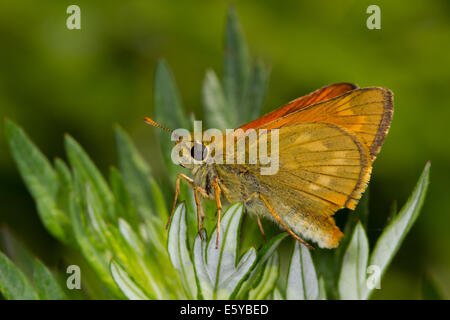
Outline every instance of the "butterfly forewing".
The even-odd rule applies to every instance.
[[[346,129],[369,148],[371,159],[374,160],[379,151],[387,133],[391,122],[393,110],[392,98],[392,94],[390,90],[383,88],[373,87],[354,90],[337,97],[331,99],[305,108],[286,115],[262,127],[269,129],[274,128],[278,128],[295,123],[308,122],[320,122],[333,124]]]
[[[338,83],[330,85],[321,88],[305,96],[300,97],[281,107],[255,120],[240,127],[241,129],[246,130],[250,128],[259,128],[290,113],[300,110],[310,105],[316,104],[330,99],[341,95],[349,91],[356,89],[357,87],[356,85],[349,83]]]

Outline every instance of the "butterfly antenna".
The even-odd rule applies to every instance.
[[[148,117],[144,117],[144,120],[146,123],[161,129],[171,133],[173,132],[173,130],[163,126],[159,124],[150,118]]]

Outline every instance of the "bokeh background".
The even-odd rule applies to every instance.
[[[384,86],[394,91],[394,117],[390,133],[375,164],[370,190],[371,211],[368,233],[371,243],[379,236],[389,210],[395,199],[400,207],[406,200],[427,161],[431,160],[431,184],[423,211],[404,243],[374,297],[380,299],[402,298],[420,299],[422,278],[427,275],[434,279],[446,297],[450,297],[450,141],[450,2],[446,0],[396,1],[263,1],[253,0],[234,3],[248,42],[251,54],[271,66],[271,76],[264,111],[269,111],[299,96],[331,83],[346,81],[363,86]],[[104,173],[116,160],[112,126],[117,122],[128,131],[151,164],[158,167],[159,159],[155,155],[154,131],[142,122],[143,115],[152,115],[152,95],[153,75],[157,59],[164,58],[173,71],[186,109],[202,119],[200,90],[206,69],[210,67],[221,73],[225,21],[229,1],[75,1],[81,8],[82,30],[66,29],[66,9],[73,1],[46,1],[6,0],[0,2],[0,116],[11,118],[22,126],[48,157],[64,156],[62,137],[67,131],[82,144]],[[45,230],[39,220],[32,200],[20,178],[7,148],[2,120],[0,126],[0,223],[3,236],[8,229],[48,265],[57,265],[65,251]],[[375,3],[381,7],[381,30],[368,30],[366,26],[366,7]]]

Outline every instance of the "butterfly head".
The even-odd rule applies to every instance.
[[[212,141],[206,142],[207,141],[196,140],[193,133],[190,133],[184,130],[183,132],[170,129],[163,126],[146,116],[144,119],[146,123],[159,128],[172,134],[172,140],[174,140],[174,147],[172,151],[172,160],[183,167],[191,169],[204,164],[208,161],[211,160],[210,145]]]

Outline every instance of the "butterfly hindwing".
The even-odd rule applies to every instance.
[[[370,156],[366,146],[361,143],[352,135],[343,129],[331,124],[319,123],[301,123],[279,128],[279,170],[275,176],[259,176],[261,183],[269,189],[270,197],[280,202],[276,204],[278,208],[283,208],[283,203],[290,203],[291,207],[280,213],[283,220],[294,232],[306,238],[318,242],[321,247],[331,248],[337,246],[342,234],[336,226],[332,216],[334,212],[343,207],[354,208],[366,186],[371,173]]]

